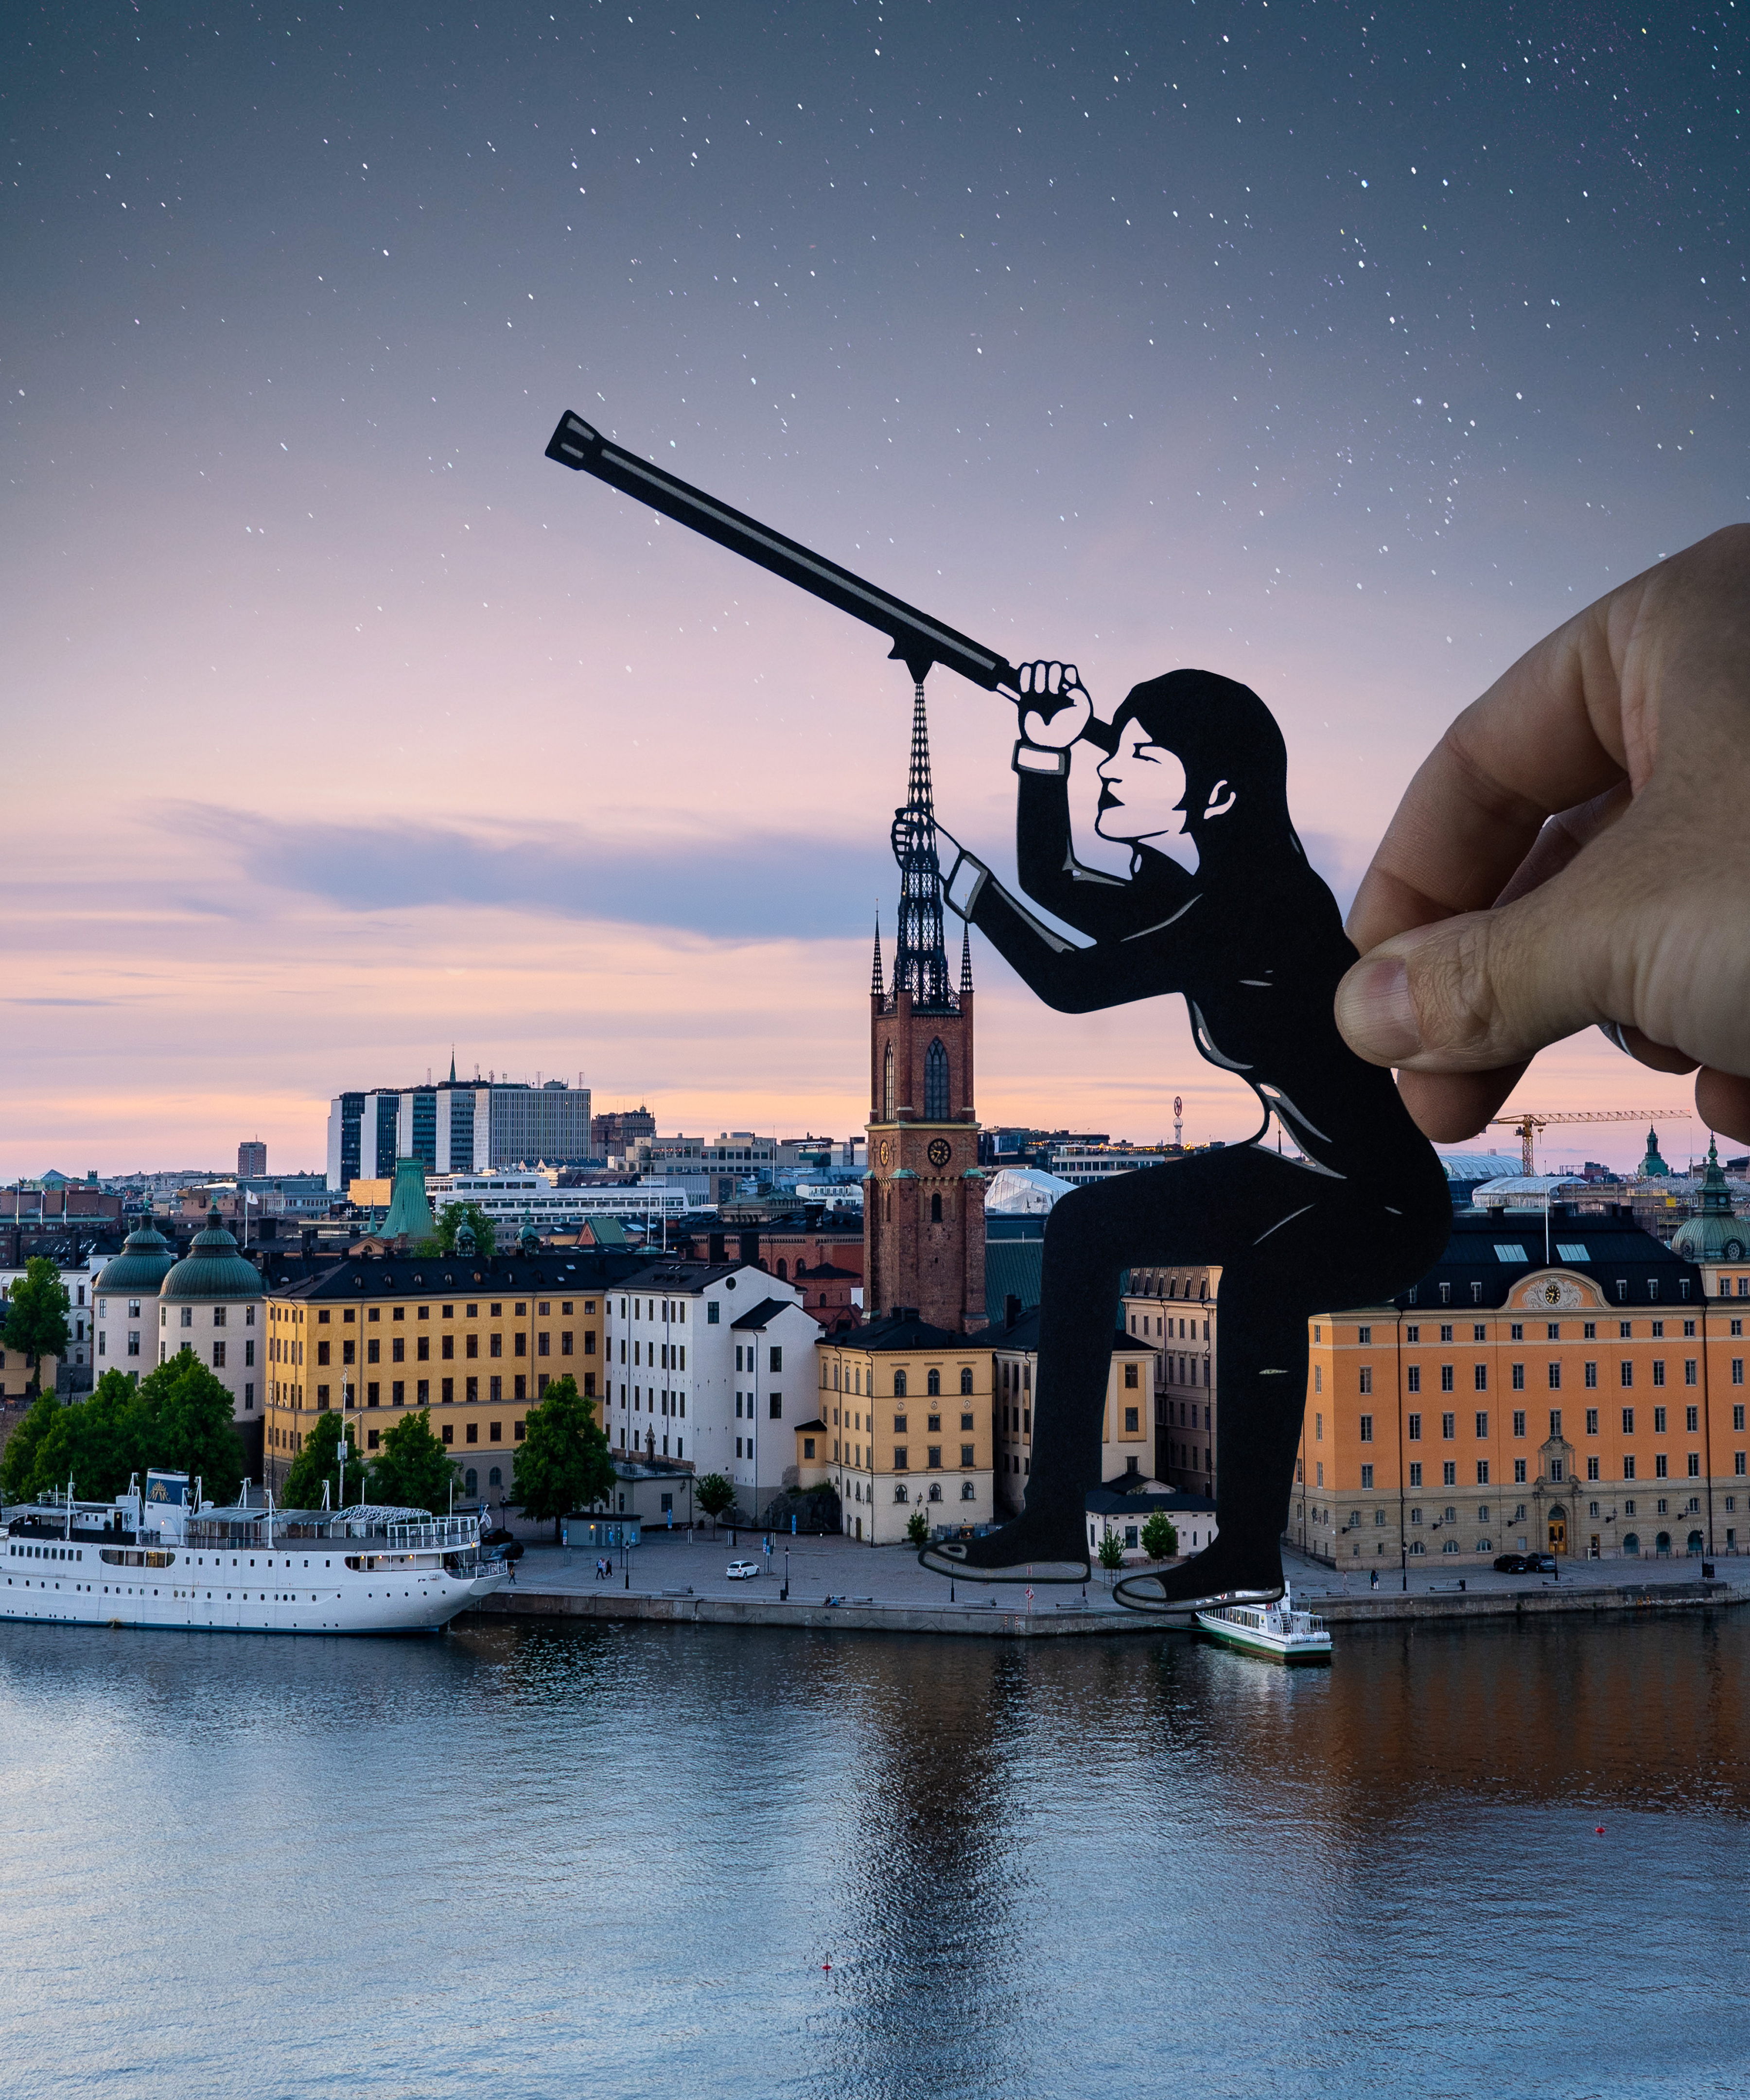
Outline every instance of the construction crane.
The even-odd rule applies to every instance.
[[[1521,1111],[1492,1119],[1490,1127],[1503,1126],[1517,1131],[1522,1143],[1523,1173],[1530,1177],[1535,1172],[1534,1150],[1537,1133],[1548,1126],[1624,1122],[1655,1123],[1660,1120],[1689,1119],[1689,1111],[1670,1110],[1649,1111],[1535,1112]]]

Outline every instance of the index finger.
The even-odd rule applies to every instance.
[[[1519,870],[1549,815],[1592,800],[1626,777],[1620,674],[1611,644],[1612,616],[1642,583],[1638,578],[1583,611],[1533,647],[1452,722],[1411,781],[1357,893],[1347,923],[1351,938],[1363,955],[1397,933],[1494,904]]]

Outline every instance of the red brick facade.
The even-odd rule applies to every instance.
[[[977,1167],[977,1126],[973,1103],[973,993],[963,987],[954,1009],[917,1011],[910,992],[871,995],[871,1086],[865,1219],[867,1275],[865,1306],[870,1317],[901,1306],[914,1308],[923,1321],[957,1333],[973,1333],[985,1326],[984,1181]]]

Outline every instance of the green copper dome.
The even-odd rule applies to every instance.
[[[243,1299],[263,1296],[263,1282],[255,1267],[240,1254],[233,1235],[222,1226],[216,1208],[210,1212],[206,1228],[193,1238],[188,1256],[171,1268],[159,1289],[161,1298],[203,1300]]]
[[[1672,1238],[1672,1252],[1695,1264],[1743,1260],[1750,1251],[1750,1220],[1739,1220],[1733,1215],[1730,1193],[1717,1159],[1717,1144],[1710,1135],[1708,1162],[1704,1179],[1699,1214],[1682,1224]]]
[[[176,1263],[173,1248],[148,1217],[125,1240],[122,1251],[103,1268],[92,1286],[94,1293],[156,1296],[164,1278]]]

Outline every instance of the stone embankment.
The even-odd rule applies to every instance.
[[[633,1593],[611,1589],[584,1590],[525,1582],[500,1591],[457,1623],[488,1619],[636,1621],[655,1623],[945,1635],[1007,1639],[1135,1636],[1190,1627],[1191,1618],[1147,1617],[1113,1608],[1104,1597],[1087,1604],[1035,1600],[1031,1610],[1004,1595],[994,1604],[884,1604],[864,1596],[827,1602]],[[1336,1627],[1374,1622],[1457,1623],[1566,1615],[1593,1617],[1739,1604],[1750,1600],[1750,1591],[1722,1582],[1698,1580],[1579,1586],[1554,1583],[1530,1588],[1372,1592],[1350,1597],[1299,1595],[1299,1599]]]

